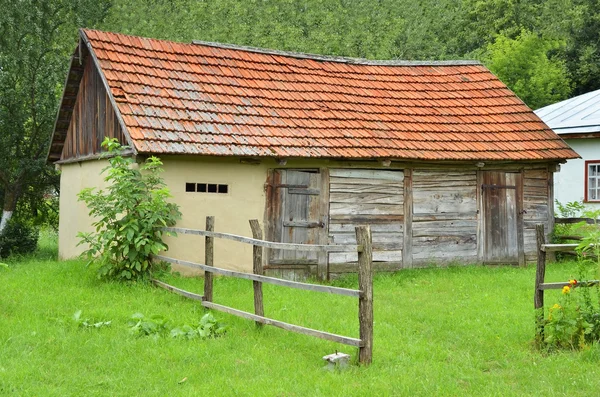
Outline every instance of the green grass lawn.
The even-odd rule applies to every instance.
[[[378,274],[375,279],[374,363],[368,367],[354,366],[343,372],[326,372],[321,357],[338,350],[357,356],[357,349],[270,327],[258,330],[252,322],[220,313],[214,314],[230,326],[226,337],[210,340],[191,340],[139,338],[129,334],[126,325],[132,313],[161,314],[180,324],[196,322],[205,312],[199,304],[154,287],[99,282],[81,261],[56,262],[53,242],[44,238],[37,256],[9,261],[9,270],[0,268],[0,395],[60,396],[79,395],[151,396],[254,395],[282,396],[347,395],[597,395],[600,388],[600,348],[596,347],[580,352],[540,353],[531,346],[534,332],[533,294],[534,268],[492,267],[458,267],[404,271],[394,274]],[[358,338],[357,299],[264,285],[266,316]],[[248,311],[253,310],[251,281],[218,278],[215,283],[215,301]],[[81,308],[84,317],[112,321],[111,327],[96,329],[78,328],[71,318]],[[550,264],[547,280],[562,281],[576,274],[575,264]],[[168,277],[169,282],[186,289],[201,292],[202,280]],[[357,288],[356,278],[346,278],[335,283],[341,286]],[[551,305],[560,292],[548,292],[546,299]]]

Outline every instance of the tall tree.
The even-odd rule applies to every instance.
[[[557,41],[542,38],[536,34],[524,30],[514,39],[499,35],[493,43],[488,45],[483,57],[488,67],[528,105],[534,109],[568,98],[571,91],[571,84],[564,61],[551,56],[551,52],[560,48],[563,44]]]
[[[80,25],[92,25],[103,19],[110,4],[107,0],[96,1],[88,0],[0,0],[0,117],[0,134],[2,141],[0,148],[0,186],[3,193],[3,209],[0,224],[0,234],[8,223],[24,193],[45,188],[45,182],[52,183],[55,178],[49,177],[54,174],[46,163],[46,156],[68,60],[76,42],[76,28]]]
[[[581,94],[595,90],[600,89],[600,0],[572,0],[574,4],[569,16],[568,35],[567,47],[565,53],[565,58],[568,66],[572,73],[573,79],[575,83],[575,94]]]

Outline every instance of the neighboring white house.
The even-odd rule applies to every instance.
[[[555,174],[554,185],[555,199],[564,204],[573,201],[582,201],[589,205],[600,204],[600,89],[560,102],[539,109],[534,112],[556,133],[580,155],[582,159],[572,159],[563,164],[559,173]]]

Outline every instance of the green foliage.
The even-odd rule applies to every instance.
[[[112,322],[110,321],[98,321],[92,320],[88,318],[83,319],[81,316],[82,314],[82,310],[79,310],[74,313],[73,317],[73,321],[77,324],[78,327],[89,329],[96,329],[110,326]]]
[[[586,209],[584,205],[581,201],[574,201],[563,204],[557,200],[555,200],[556,210],[556,217],[563,218],[577,218],[582,216],[582,212]],[[563,236],[573,236],[577,235],[578,226],[574,224],[563,224],[555,223],[552,235],[552,243],[564,243],[565,239],[561,238]],[[557,252],[557,256],[561,254]],[[572,241],[572,240],[565,240],[567,241]]]
[[[4,231],[0,236],[0,258],[12,255],[22,255],[31,253],[36,251],[39,234],[39,230],[35,227],[16,218],[9,221]]]
[[[576,225],[576,230],[583,235],[583,238],[579,244],[577,251],[580,256],[580,260],[583,264],[590,263],[596,267],[596,277],[600,276],[600,226],[599,222],[600,216],[600,210],[597,209],[585,211],[583,214],[585,218],[589,218],[593,220],[593,224],[589,224],[586,222],[581,222]]]
[[[192,326],[188,325],[184,325],[170,330],[170,337],[175,338],[194,339],[198,338],[202,339],[219,337],[224,335],[227,331],[227,327],[216,319],[209,311],[200,319],[198,323]]]
[[[596,221],[600,216],[600,210],[590,210],[582,212],[584,217],[596,220],[592,225],[582,221],[575,225],[575,231],[583,237],[577,249],[578,255],[578,279],[569,280],[569,285],[564,287],[559,302],[550,308],[545,327],[546,336],[545,343],[550,348],[580,349],[595,343],[600,343],[600,285],[587,286],[591,279],[598,280],[600,275],[600,224]],[[578,205],[574,205],[574,210],[581,211]],[[565,207],[564,211],[571,211]]]
[[[191,325],[186,324],[178,327],[172,327],[169,320],[161,315],[153,315],[147,318],[142,314],[138,313],[132,315],[128,325],[131,333],[137,336],[149,336],[155,339],[168,336],[172,338],[191,339],[201,339],[214,338],[222,336],[226,333],[227,329],[223,323],[219,322],[210,312],[203,315],[197,324]]]
[[[131,333],[137,336],[149,336],[155,339],[169,334],[170,330],[168,321],[163,315],[153,315],[147,318],[141,313],[134,313],[131,317],[128,323],[128,326]]]
[[[583,348],[586,343],[586,335],[593,333],[593,326],[586,320],[586,316],[582,310],[578,297],[570,289],[564,289],[561,298],[558,303],[554,305],[549,309],[549,313],[545,328],[545,342],[547,347],[552,348],[575,349]]]
[[[550,55],[552,51],[559,50],[563,45],[560,41],[545,39],[534,33],[524,30],[514,39],[502,35],[497,36],[494,42],[488,45],[484,57],[487,61],[486,65],[526,103],[532,108],[536,109],[559,101],[568,98],[571,91],[571,86],[567,70],[564,61]]]
[[[562,203],[557,200],[555,200],[557,211],[557,215],[562,218],[573,218],[580,217],[585,208],[584,204],[580,201],[575,201],[569,202],[563,205]]]
[[[109,184],[107,190],[84,189],[79,194],[79,200],[85,202],[90,210],[89,214],[94,220],[95,232],[77,234],[80,239],[79,244],[87,244],[88,248],[84,253],[90,262],[99,264],[98,274],[99,278],[108,278],[120,280],[136,280],[149,277],[154,267],[150,256],[168,248],[162,237],[170,233],[161,232],[161,228],[174,225],[181,216],[177,204],[166,202],[171,195],[160,175],[162,163],[155,157],[150,157],[138,168],[133,158],[120,156],[121,147],[116,139],[106,138],[102,145],[108,149],[110,165],[102,171],[107,174],[104,180]]]
[[[575,94],[579,95],[594,90],[600,89],[600,0],[570,0],[571,6],[567,13],[563,17],[565,22],[561,33],[568,38],[566,52],[565,50],[564,57],[571,72],[575,83]]]
[[[52,165],[45,163],[69,58],[77,42],[77,29],[81,23],[91,26],[102,20],[106,14],[109,0],[55,0],[51,1],[31,0],[3,0],[0,21],[0,134],[2,140],[0,147],[0,199],[4,210],[21,212],[22,216],[44,222],[55,222],[57,207],[47,206],[55,202],[46,200],[47,194],[58,194],[59,174]]]

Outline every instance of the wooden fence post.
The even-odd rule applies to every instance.
[[[539,287],[543,284],[545,279],[546,257],[546,252],[542,249],[542,245],[545,244],[544,224],[536,224],[537,259],[535,284],[534,305],[536,312],[536,341],[539,345],[543,342],[544,336],[544,290]]]
[[[253,281],[254,299],[255,314],[264,318],[263,294],[262,289],[262,283],[259,281]],[[263,275],[263,249],[261,246],[253,245],[253,273],[259,275]],[[260,240],[263,238],[262,231],[258,220],[249,220],[253,238]],[[257,327],[262,327],[263,323],[256,321]]]
[[[214,237],[205,236],[205,264],[208,266],[214,266]],[[204,288],[204,301],[213,302],[213,275],[210,271],[205,271]],[[214,231],[215,220],[213,216],[206,216],[206,231]]]
[[[359,289],[361,292],[359,299],[359,321],[361,345],[359,349],[359,362],[362,364],[370,364],[372,360],[373,336],[373,281],[372,258],[372,240],[371,231],[369,226],[357,226],[355,230],[357,243],[362,249],[358,254],[358,275]]]

